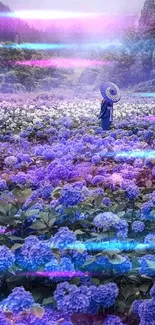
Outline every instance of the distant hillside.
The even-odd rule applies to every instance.
[[[8,41],[20,43],[23,42],[37,42],[41,41],[42,34],[33,27],[31,27],[25,22],[17,18],[5,17],[1,17],[0,20],[0,41]],[[1,2],[0,3],[0,11],[1,13],[6,12],[11,12],[10,8],[6,6]]]

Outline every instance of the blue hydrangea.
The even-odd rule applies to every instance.
[[[137,233],[137,232],[141,232],[144,231],[145,227],[145,224],[143,222],[139,221],[134,221],[132,224],[132,230]]]
[[[150,277],[154,277],[155,275],[155,266],[154,268],[155,262],[155,255],[147,255],[143,256],[140,260],[140,264],[141,266],[139,272],[140,274],[145,275]]]
[[[0,272],[3,273],[1,272],[6,272],[8,270],[13,266],[15,259],[13,252],[8,248],[6,246],[2,245],[1,247],[0,245]]]
[[[48,263],[46,263],[45,267],[45,271],[48,272],[56,272],[57,270],[57,273],[60,269],[60,267],[57,259],[56,258],[52,258],[52,260]]]
[[[149,244],[153,246],[154,249],[155,245],[155,234],[153,233],[149,233],[144,239],[144,243],[147,244]]]
[[[150,293],[152,298],[155,299],[155,282],[150,291]]]
[[[138,310],[140,319],[142,324],[148,324],[146,323],[153,325],[155,320],[155,300],[153,299],[148,299],[150,300],[146,300],[140,305]]]
[[[32,294],[24,289],[23,287],[15,287],[17,288],[13,289],[11,294],[5,299],[0,303],[0,309],[3,311],[9,311],[14,313],[17,314],[30,309],[34,304],[34,300]]]
[[[1,179],[0,182],[0,191],[6,190],[7,188],[7,184],[5,180]]]
[[[141,220],[151,220],[152,218],[151,212],[154,207],[153,203],[150,201],[148,202],[144,202],[141,207]]]
[[[138,198],[139,194],[140,194],[139,189],[136,185],[133,186],[132,184],[130,187],[129,185],[126,189],[126,193],[127,197],[131,200],[136,200]]]
[[[88,255],[87,251],[85,251],[81,253],[76,250],[72,250],[71,255],[72,260],[76,269],[77,269],[81,268],[83,264],[84,264],[86,260]]]
[[[34,237],[34,241],[33,239],[25,242],[25,243],[21,248],[16,250],[15,254],[16,260],[16,264],[24,270],[27,271],[34,271],[38,270],[41,266],[43,266],[50,261],[53,257],[52,251],[51,250],[47,245],[42,242],[38,240],[37,242]]]
[[[60,193],[60,197],[59,201],[61,205],[62,204],[66,207],[72,207],[77,205],[85,200],[85,197],[81,191],[81,190],[78,189],[73,187],[74,186],[65,185],[67,186],[64,186]]]
[[[137,316],[139,316],[139,307],[143,302],[143,300],[135,300],[132,305],[132,313],[136,315]]]
[[[71,260],[71,259],[67,257],[63,257],[62,259],[61,257],[60,266],[60,271],[65,272],[74,272],[75,270],[74,265]]]
[[[74,244],[76,240],[76,236],[75,236],[74,232],[70,231],[68,227],[61,227],[52,239],[52,247],[62,249],[68,248],[72,246],[72,244]]]
[[[106,316],[108,317],[104,320],[103,325],[123,325],[122,321],[121,320],[118,316],[110,315],[108,316]]]
[[[47,185],[45,186],[40,189],[41,193],[41,197],[46,200],[47,198],[48,200],[51,196],[52,190],[53,192],[53,187],[51,185]]]
[[[99,285],[95,291],[94,291],[92,299],[93,299],[93,301],[106,308],[110,308],[108,307],[113,306],[118,295],[119,291],[117,285],[114,283],[110,283],[103,285]]]
[[[126,238],[128,231],[128,224],[125,220],[121,219],[115,214],[114,214],[111,212],[104,212],[106,213],[101,213],[97,215],[94,219],[94,224],[97,228],[101,228],[105,231],[111,230],[115,230],[117,234],[118,237]]]
[[[109,207],[111,203],[111,200],[107,197],[105,197],[102,202],[103,204]]]

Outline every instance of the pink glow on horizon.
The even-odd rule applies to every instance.
[[[16,65],[32,66],[36,66],[44,68],[49,67],[68,68],[73,68],[88,67],[99,66],[108,64],[108,62],[95,60],[74,59],[59,58],[55,58],[57,59],[43,60],[38,60],[22,61],[18,61],[17,60]]]
[[[109,29],[116,31],[121,29],[126,30],[131,26],[131,22],[130,19],[125,20],[124,17],[116,16],[108,16],[100,15],[96,17],[89,17],[83,18],[85,17],[77,18],[70,18],[66,19],[62,18],[62,19],[58,18],[53,20],[43,18],[42,20],[34,19],[25,19],[29,24],[34,26],[38,29],[44,29],[49,28],[53,26],[55,28],[62,28],[65,30],[69,30],[77,26],[81,28],[82,30],[86,32],[90,32],[92,34],[96,33],[100,33],[103,31],[107,33],[108,35]],[[78,33],[78,29],[77,27],[77,31]]]
[[[19,18],[24,20],[31,25],[35,26],[38,29],[45,29],[53,26],[55,28],[63,28],[64,30],[68,30],[76,26],[77,26],[86,31],[91,33],[91,34],[100,32],[104,31],[108,33],[110,28],[115,31],[120,30],[125,30],[129,28],[133,22],[133,20],[136,25],[137,21],[137,17],[129,15],[130,16],[126,17],[122,14],[123,15],[105,14],[104,12],[98,13],[85,13],[81,12],[55,11],[33,10],[27,11],[21,10],[23,11],[16,11],[13,13],[6,13],[3,17]],[[78,27],[77,30],[78,33]]]

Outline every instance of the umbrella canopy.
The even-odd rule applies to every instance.
[[[100,88],[101,93],[104,99],[109,102],[114,103],[118,102],[121,98],[121,94],[119,89],[118,86],[113,83],[109,82],[105,82],[107,83],[102,84]]]

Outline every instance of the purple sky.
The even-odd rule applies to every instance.
[[[9,5],[9,7],[13,10],[34,10],[38,9],[51,10],[64,10],[69,11],[92,12],[97,12],[101,13],[102,12],[106,13],[119,14],[125,13],[134,14],[140,13],[144,3],[144,0],[25,0],[27,1],[19,0],[2,0],[2,1],[5,5]]]

